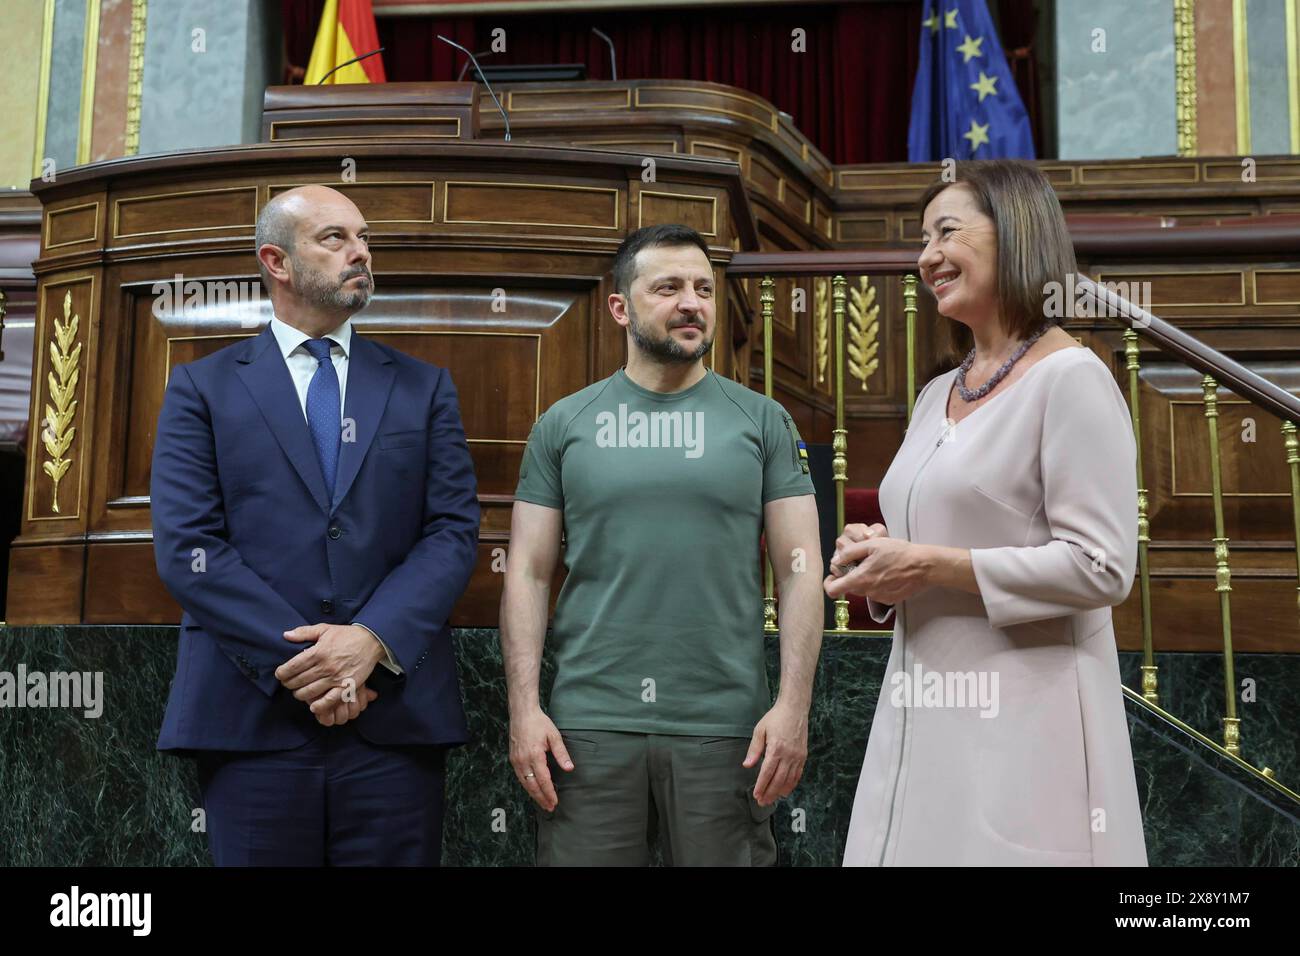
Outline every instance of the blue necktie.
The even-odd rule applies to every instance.
[[[341,441],[341,402],[338,376],[330,355],[331,339],[308,339],[303,343],[317,361],[318,367],[309,385],[306,401],[307,420],[319,460],[327,492],[332,502]]]

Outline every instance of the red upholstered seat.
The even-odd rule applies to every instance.
[[[846,488],[845,495],[845,508],[846,524],[862,523],[868,525],[884,522],[879,508],[878,491],[874,488],[858,489]],[[865,598],[855,595],[848,595],[850,616],[849,627],[856,630],[888,630],[893,628],[894,617],[891,612],[885,623],[879,624],[872,620],[869,614]],[[766,548],[765,537],[760,537],[760,559]]]
[[[845,487],[845,524],[859,523],[869,525],[876,523],[883,523],[883,516],[880,510],[878,492],[877,488],[859,488]],[[884,624],[879,624],[872,620],[868,612],[866,599],[857,595],[849,595],[850,628],[866,630],[885,630],[892,629],[894,621],[892,612]]]

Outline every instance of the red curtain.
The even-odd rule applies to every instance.
[[[1009,67],[1027,112],[1033,136],[1036,156],[1043,158],[1042,109],[1035,39],[1037,27],[1037,13],[1034,0],[999,0],[997,11],[1000,39],[1006,55]]]
[[[488,15],[442,18],[422,16],[378,18],[386,74],[391,81],[455,80],[465,56],[434,39],[439,32],[478,53],[490,49],[493,29],[504,28],[508,50],[484,58],[491,64],[585,63],[589,79],[610,79],[609,49],[590,27],[599,27],[613,40],[621,79],[680,79],[710,81],[736,86],[761,96],[792,116],[794,124],[835,163],[906,161],[910,97],[918,58],[921,6],[911,0],[888,2],[608,11],[559,15]],[[324,0],[282,0],[286,55],[291,65],[305,66]],[[792,51],[795,29],[804,30],[806,51]]]

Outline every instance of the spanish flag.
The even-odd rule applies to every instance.
[[[304,79],[304,85],[315,85],[337,66],[380,47],[371,0],[327,0]],[[348,84],[386,81],[381,55],[376,55],[341,68],[327,79],[326,84]]]

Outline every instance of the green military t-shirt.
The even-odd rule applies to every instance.
[[[760,551],[764,504],[777,498],[813,494],[804,448],[791,418],[778,403],[712,372],[681,393],[662,394],[637,386],[621,371],[555,403],[534,425],[521,468],[517,499],[564,511],[566,579],[558,598],[554,627],[556,675],[548,712],[559,728],[693,735],[748,736],[771,703],[765,668]]]

